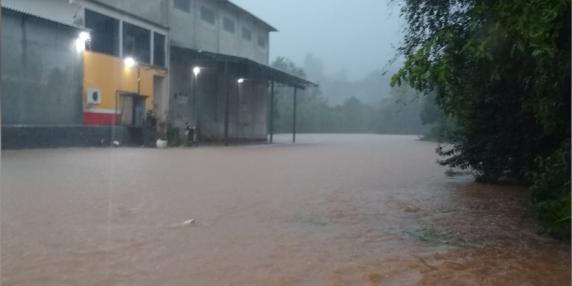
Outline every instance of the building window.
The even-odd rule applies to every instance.
[[[261,33],[259,33],[258,36],[258,45],[263,48],[266,48],[267,42],[267,38],[265,34]]]
[[[235,33],[235,23],[234,21],[230,19],[225,17],[223,21],[223,26],[224,30],[230,33]]]
[[[134,57],[138,61],[142,63],[150,64],[150,31],[140,27],[124,22],[123,25],[123,50],[124,56],[129,56]]]
[[[250,41],[252,40],[252,32],[251,30],[247,28],[243,28],[242,31],[242,36],[245,40]]]
[[[159,66],[165,66],[165,36],[161,34],[157,33],[154,33],[154,65]]]
[[[210,9],[203,6],[200,10],[201,19],[206,22],[210,23],[210,24],[214,25],[216,21],[215,13]]]
[[[91,30],[91,42],[88,49],[92,51],[119,57],[119,21],[116,19],[85,9],[85,27]]]
[[[174,0],[174,6],[175,8],[185,12],[188,13],[190,12],[190,0]]]

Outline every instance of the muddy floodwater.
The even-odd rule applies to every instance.
[[[164,150],[137,148],[112,148],[4,151],[2,155],[1,232],[1,286],[124,285],[174,286],[203,285],[563,285],[570,285],[570,247],[539,234],[539,228],[527,207],[526,190],[520,187],[473,184],[471,176],[446,176],[445,168],[436,164],[435,143],[418,141],[414,136],[337,135],[301,135],[297,145],[287,144],[289,137],[279,137],[280,144],[251,146],[180,148]]]

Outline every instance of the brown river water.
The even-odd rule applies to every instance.
[[[288,137],[279,137],[281,144],[252,146],[181,148],[162,150],[135,148],[110,148],[2,151],[1,213],[1,285],[59,286],[66,285],[164,285],[478,285],[570,285],[570,246],[539,234],[539,228],[527,207],[527,190],[521,187],[474,184],[470,175],[447,177],[445,168],[436,164],[435,143],[423,142],[412,136],[339,135],[302,135],[296,145],[287,144]]]

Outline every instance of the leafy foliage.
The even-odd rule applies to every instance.
[[[449,166],[474,169],[479,175],[478,180],[493,182],[504,176],[514,177],[531,184],[535,194],[535,202],[539,207],[541,219],[547,223],[560,219],[565,210],[562,205],[570,209],[570,154],[562,151],[570,147],[570,0],[515,0],[501,1],[453,0],[447,1],[425,0],[403,0],[402,13],[407,22],[406,36],[400,50],[406,59],[404,67],[392,77],[392,85],[400,85],[406,82],[414,88],[427,94],[435,94],[437,103],[445,115],[455,119],[456,127],[452,135],[453,145],[439,149],[439,153],[444,156],[442,163]],[[556,208],[561,209],[555,217],[547,218],[545,213]]]
[[[561,147],[548,157],[544,158],[538,158],[536,164],[538,169],[531,173],[532,178],[531,192],[532,190],[532,199],[539,217],[546,225],[548,232],[559,237],[570,239],[571,208],[570,185],[570,181],[569,177],[571,173],[570,162],[570,139],[562,143]]]

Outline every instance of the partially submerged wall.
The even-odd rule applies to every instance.
[[[67,26],[2,8],[2,45],[1,64],[2,96],[2,126],[19,125],[41,125],[45,126],[68,125],[78,125],[82,123],[82,58],[75,48],[74,44],[79,32],[77,29]]]
[[[59,126],[55,127],[43,126],[35,126],[21,127],[5,126],[1,128],[2,145],[2,149],[52,148],[73,147],[99,147],[112,146],[115,140],[122,146],[147,145],[152,145],[153,141],[152,134],[142,128],[132,128],[120,126]]]
[[[172,126],[183,132],[187,122],[198,126],[203,140],[212,141],[219,141],[225,139],[225,125],[227,93],[226,86],[228,86],[228,135],[230,140],[237,141],[245,140],[249,141],[258,140],[266,140],[267,130],[267,119],[269,98],[268,81],[262,78],[249,78],[239,85],[237,81],[239,72],[236,67],[229,63],[228,79],[225,83],[224,64],[220,62],[195,61],[185,49],[173,48],[171,52],[172,56],[171,67],[171,122]],[[194,65],[204,67],[195,82],[194,77],[191,71]]]

